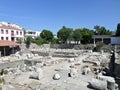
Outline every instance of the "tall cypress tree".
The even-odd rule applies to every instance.
[[[120,23],[118,23],[116,32],[116,36],[120,36]]]

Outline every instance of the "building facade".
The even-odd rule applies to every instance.
[[[33,39],[41,35],[39,34],[42,32],[38,31],[26,30],[25,36],[28,37],[29,37],[29,36],[33,38]]]
[[[118,37],[112,36],[111,39],[111,44],[114,45],[120,45],[120,37]]]
[[[23,29],[19,26],[15,24],[10,24],[6,22],[0,22],[0,40],[4,40],[15,41],[16,42],[18,40],[24,40],[24,33]]]
[[[92,40],[95,45],[97,42],[101,42],[105,44],[118,45],[120,45],[120,37],[111,35],[95,35],[91,38],[94,40]]]

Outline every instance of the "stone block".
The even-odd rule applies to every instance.
[[[60,76],[57,72],[55,75],[54,73],[53,79],[55,80],[59,80],[60,78]]]
[[[15,90],[15,88],[11,85],[3,85],[2,88],[2,90]]]
[[[94,88],[96,90],[107,90],[107,82],[105,81],[103,81],[96,79],[93,78],[91,82],[90,81],[90,86]]]

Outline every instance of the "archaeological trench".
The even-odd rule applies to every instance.
[[[119,90],[120,84],[120,53],[118,52],[112,51],[106,52],[105,49],[104,49],[99,52],[93,52],[90,47],[84,48],[68,48],[62,48],[58,47],[52,48],[48,45],[39,46],[33,45],[28,49],[23,46],[25,45],[21,46],[21,50],[13,55],[8,56],[4,57],[0,57],[0,90]]]

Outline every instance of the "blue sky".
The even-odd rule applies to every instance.
[[[93,29],[95,25],[105,26],[108,30],[109,29],[113,31],[116,30],[117,24],[120,23],[120,0],[0,0],[0,21],[4,21],[17,24],[21,26],[26,29],[38,30],[41,31],[44,29],[50,30],[51,31],[55,34],[56,34],[58,30],[62,28],[62,26],[64,26],[75,29],[76,28],[82,28],[87,27],[85,28]]]

